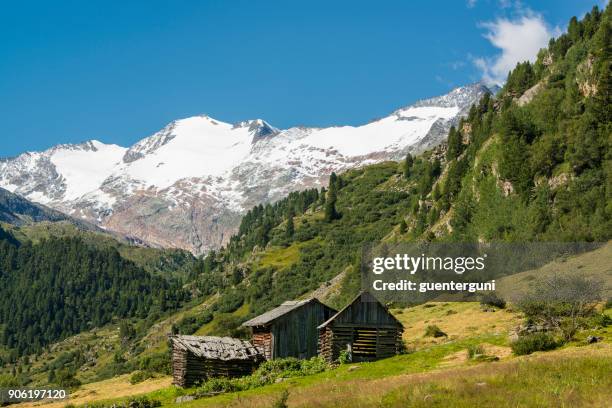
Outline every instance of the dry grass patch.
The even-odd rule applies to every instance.
[[[409,345],[420,347],[444,342],[448,340],[459,340],[486,334],[506,334],[520,323],[521,319],[520,314],[503,309],[492,312],[482,312],[479,302],[432,302],[403,310],[402,313],[393,313],[401,321],[405,328],[403,338]],[[428,325],[435,325],[448,335],[448,339],[443,337],[439,338],[423,337]]]
[[[121,398],[131,396],[145,394],[165,388],[170,386],[172,379],[168,376],[152,379],[136,384],[132,385],[129,380],[130,374],[116,377],[111,379],[84,385],[76,391],[70,394],[70,398],[64,401],[52,402],[45,401],[17,404],[14,406],[21,408],[33,407],[56,408],[64,407],[68,404],[81,405],[98,401]]]

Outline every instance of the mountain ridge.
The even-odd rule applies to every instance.
[[[157,132],[128,147],[124,147],[92,140],[77,144],[61,144],[41,152],[27,152],[14,158],[0,160],[0,186],[34,201],[124,235],[135,237],[155,246],[179,247],[199,254],[224,245],[236,229],[241,215],[254,205],[276,201],[292,191],[324,186],[330,173],[386,160],[397,160],[409,150],[418,153],[441,143],[445,138],[449,128],[468,113],[469,108],[485,93],[491,92],[483,84],[477,83],[454,89],[446,95],[422,100],[394,111],[388,116],[363,125],[353,126],[276,128],[261,118],[230,124],[202,115],[172,121]]]

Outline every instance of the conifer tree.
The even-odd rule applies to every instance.
[[[404,164],[404,178],[408,179],[410,177],[411,171],[412,166],[414,161],[412,155],[409,153],[407,153]]]
[[[447,142],[448,147],[447,148],[447,161],[453,160],[459,156],[462,150],[462,137],[460,132],[453,126],[451,126],[448,137]]]
[[[294,220],[294,212],[292,208],[290,207],[288,212],[287,219],[286,233],[286,237],[289,238],[293,237],[295,231]]]
[[[326,222],[330,222],[334,220],[340,218],[336,208],[337,194],[337,183],[338,179],[335,173],[331,173],[329,184],[329,189],[327,193],[324,218]]]
[[[400,223],[399,230],[400,234],[405,234],[407,231],[407,225],[404,219],[402,219]]]

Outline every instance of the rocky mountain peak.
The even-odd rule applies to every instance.
[[[408,149],[416,153],[439,144],[444,140],[451,125],[455,124],[489,90],[480,83],[452,90],[446,95],[424,100],[398,110],[386,117],[360,126],[338,126],[323,128],[294,127],[286,130],[277,129],[261,119],[243,121],[232,125],[203,115],[173,121],[159,131],[128,148],[91,141],[76,145],[60,145],[43,152],[33,152],[0,162],[0,187],[73,216],[93,222],[107,229],[155,245],[184,248],[200,254],[226,243],[235,230],[243,213],[254,205],[278,200],[292,191],[325,185],[331,172],[338,172],[378,161],[401,158]]]

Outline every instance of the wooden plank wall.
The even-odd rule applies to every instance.
[[[296,309],[277,319],[272,323],[273,347],[272,358],[277,358],[294,357],[302,359],[310,358],[317,355],[318,337],[318,331],[317,327],[331,317],[335,311],[318,302],[312,302],[297,309]]]

